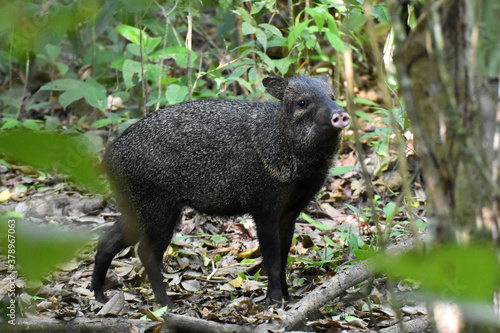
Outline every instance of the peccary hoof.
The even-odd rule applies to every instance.
[[[164,294],[158,297],[156,297],[157,302],[163,307],[166,306],[168,306],[169,309],[173,308],[174,304],[173,303],[166,293],[164,293]]]
[[[94,291],[94,295],[96,300],[99,302],[104,304],[108,302],[109,300],[104,294],[103,290],[98,290],[100,291]]]

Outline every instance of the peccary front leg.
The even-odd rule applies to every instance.
[[[152,287],[156,300],[163,306],[167,305],[171,308],[173,304],[167,294],[163,283],[162,270],[163,255],[171,240],[175,226],[180,217],[181,210],[168,205],[162,198],[150,198],[141,202],[139,213],[139,217],[143,233],[138,246],[138,255],[144,267]]]
[[[289,198],[288,205],[281,216],[279,222],[279,229],[280,255],[281,289],[285,300],[289,301],[290,299],[286,275],[288,257],[295,229],[295,223],[300,213],[306,206],[315,192],[316,186],[299,185],[295,190],[290,192],[291,194]],[[321,179],[317,181],[320,183]]]
[[[283,293],[283,298],[288,302],[291,298],[289,294],[288,286],[286,278],[286,274],[287,262],[295,228],[295,222],[301,210],[294,209],[293,211],[288,212],[281,217],[279,226],[280,236],[280,256],[281,260],[280,264],[281,280],[281,289]]]
[[[260,248],[263,256],[263,264],[268,276],[268,286],[266,298],[266,305],[277,304],[281,304],[284,296],[282,288],[281,278],[282,274],[281,269],[281,264],[282,260],[281,256],[278,218],[268,214],[253,215],[256,224]]]
[[[127,232],[127,223],[126,218],[123,214],[114,224],[111,229],[102,235],[99,240],[98,249],[95,257],[95,261],[90,290],[94,291],[94,295],[97,300],[102,303],[106,303],[107,299],[104,294],[103,287],[107,272],[112,260],[117,253],[131,245],[137,243],[138,239],[138,235],[137,230],[133,231]]]

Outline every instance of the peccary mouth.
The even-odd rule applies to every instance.
[[[345,112],[340,112],[334,114],[331,119],[331,122],[334,127],[337,128],[341,129],[346,127],[350,122],[350,116]]]

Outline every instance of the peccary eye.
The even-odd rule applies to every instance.
[[[305,107],[307,103],[306,102],[305,100],[299,100],[297,104],[299,107]]]

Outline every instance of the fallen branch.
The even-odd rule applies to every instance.
[[[324,305],[345,293],[347,289],[360,283],[371,275],[365,263],[361,262],[341,270],[325,283],[317,287],[287,311],[279,310],[280,319],[267,324],[251,325],[226,324],[177,314],[166,313],[162,316],[164,320],[162,331],[171,332],[185,332],[226,333],[267,332],[271,330],[292,330],[304,324],[314,316]],[[19,319],[16,323],[15,331],[64,332],[124,332],[128,331],[139,332],[152,332],[161,323],[148,321],[119,318],[98,318],[94,319],[82,318],[66,321],[54,319],[33,318],[31,319]],[[403,323],[408,332],[422,332],[428,325],[428,317],[423,317]],[[411,249],[421,237],[401,239],[398,244],[389,248],[387,252],[396,253]],[[397,325],[379,331],[385,333],[395,333],[400,331]]]
[[[357,264],[344,269],[339,272],[324,284],[317,287],[289,310],[280,312],[280,321],[274,321],[268,324],[252,325],[223,324],[201,319],[168,313],[164,313],[165,326],[175,332],[195,331],[208,333],[215,332],[266,332],[279,329],[292,330],[308,321],[318,310],[328,302],[342,295],[349,288],[356,285],[365,280],[370,276],[370,271],[363,262]],[[387,252],[392,253],[396,253],[411,249],[417,241],[421,241],[421,236],[402,238],[398,244],[390,247]]]
[[[226,324],[188,316],[170,313],[167,312],[162,316],[164,320],[164,324],[163,328],[168,332],[189,332],[220,333],[246,333],[255,332],[259,326],[253,325]]]
[[[360,283],[368,278],[371,274],[365,263],[361,262],[357,264],[344,269],[339,272],[325,283],[317,287],[296,304],[291,309],[280,315],[281,319],[279,327],[288,330],[292,330],[298,326],[306,322],[322,307],[330,301],[342,295],[348,289]],[[398,253],[413,248],[415,243],[421,241],[421,235],[414,237],[408,237],[401,239],[398,244],[390,247],[387,251],[389,253]],[[276,328],[276,323],[272,323],[273,327]]]
[[[112,333],[133,332],[143,333],[148,332],[152,332],[162,323],[136,319],[118,318],[76,318],[69,321],[52,318],[19,318],[14,325],[6,324],[0,325],[0,332],[61,332],[73,332],[78,333],[85,332],[89,332],[103,333],[108,332]]]
[[[424,332],[428,329],[430,324],[428,316],[427,315],[411,320],[402,323],[404,327],[406,333],[419,333]],[[379,333],[403,333],[400,329],[399,323],[394,325],[380,330]],[[372,331],[372,333],[376,333],[376,331]]]

